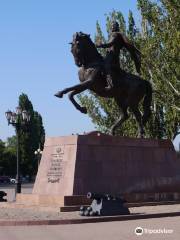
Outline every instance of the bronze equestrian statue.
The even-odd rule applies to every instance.
[[[87,114],[87,109],[79,105],[74,98],[75,95],[80,93],[86,90],[90,90],[94,92],[99,96],[107,98],[114,98],[122,113],[121,115],[113,125],[111,129],[111,134],[114,135],[117,128],[120,127],[123,122],[128,119],[128,112],[127,114],[128,107],[133,113],[137,121],[139,128],[139,136],[142,137],[144,136],[144,127],[148,120],[151,114],[152,89],[151,85],[148,81],[144,80],[138,76],[128,73],[122,70],[118,67],[112,67],[112,70],[108,71],[109,66],[107,67],[106,59],[103,58],[97,50],[96,45],[90,40],[90,35],[80,32],[73,34],[73,40],[71,44],[71,51],[74,57],[75,63],[80,69],[78,73],[79,79],[81,83],[65,89],[55,94],[56,97],[62,98],[64,94],[70,92],[68,96],[71,101],[78,110],[83,113]],[[139,110],[139,103],[143,100],[142,104],[143,106],[143,116]],[[107,87],[107,81],[109,84],[109,80],[106,79],[108,74],[113,79],[112,84],[110,83]],[[140,69],[137,60],[136,64],[137,70]],[[123,40],[121,44],[123,47]]]

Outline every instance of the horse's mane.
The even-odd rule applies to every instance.
[[[85,39],[83,40],[86,40],[86,45],[87,51],[89,51],[89,54],[92,54],[90,55],[94,54],[94,57],[99,59],[101,62],[103,59],[103,58],[99,52],[98,51],[93,41],[91,40],[90,35],[82,32],[75,33],[79,36],[78,37]]]

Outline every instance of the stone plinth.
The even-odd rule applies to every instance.
[[[174,148],[170,140],[165,140],[139,139],[105,135],[96,132],[86,135],[75,135],[63,137],[57,137],[47,138],[45,144],[39,169],[33,191],[33,195],[63,196],[70,195],[85,195],[90,192],[117,194],[121,193],[142,192],[158,192],[179,191],[180,183],[180,161],[178,161]]]

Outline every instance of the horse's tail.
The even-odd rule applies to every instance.
[[[147,81],[146,82],[146,89],[145,96],[143,102],[143,107],[144,113],[142,118],[142,122],[144,126],[147,122],[151,114],[151,110],[152,94],[152,88],[151,84]]]

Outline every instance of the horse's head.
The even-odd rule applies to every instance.
[[[75,63],[78,67],[80,67],[89,63],[91,63],[91,62],[101,58],[100,54],[98,53],[96,48],[93,42],[91,41],[90,36],[90,35],[80,32],[76,32],[73,36],[73,41],[69,44],[71,44],[71,51],[74,57]]]

